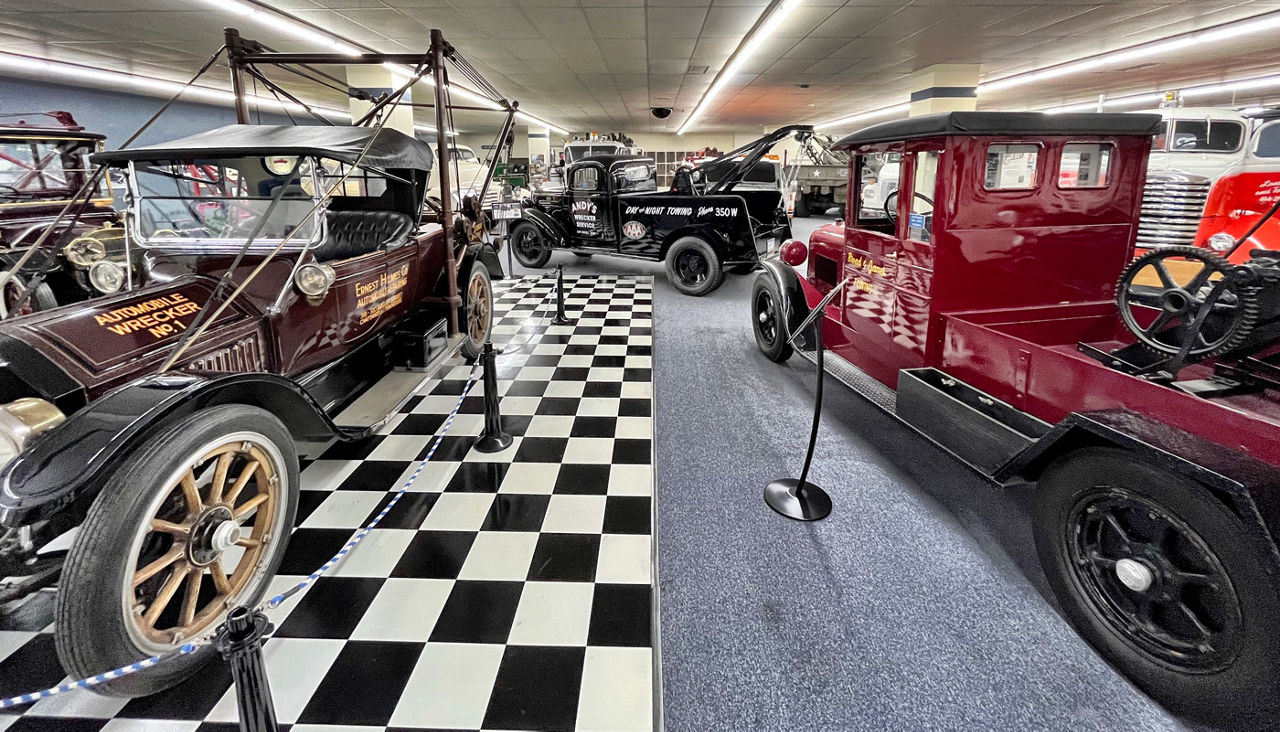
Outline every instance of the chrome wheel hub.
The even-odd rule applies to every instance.
[[[1125,587],[1135,592],[1146,592],[1152,585],[1155,579],[1154,574],[1150,568],[1141,562],[1127,558],[1118,559],[1115,565],[1115,571],[1117,578]]]

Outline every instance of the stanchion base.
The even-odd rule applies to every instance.
[[[576,321],[567,317],[562,317],[556,316],[548,322],[552,325],[560,326],[573,325]]]
[[[766,485],[763,492],[764,501],[776,512],[788,518],[801,521],[816,521],[827,517],[833,508],[830,497],[822,488],[806,481],[802,486],[798,479],[786,478],[773,481]]]
[[[504,433],[482,435],[473,446],[478,452],[487,453],[494,453],[499,452],[509,447],[513,444],[514,439],[512,435]]]

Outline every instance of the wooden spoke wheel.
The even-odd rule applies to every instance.
[[[493,312],[493,292],[488,270],[483,263],[476,261],[472,265],[463,293],[464,297],[461,324],[465,336],[462,347],[462,353],[466,358],[473,359],[478,357],[484,344],[488,338],[492,324]]]
[[[157,497],[154,512],[135,542],[134,569],[124,593],[141,643],[165,647],[196,636],[239,601],[269,543],[280,534],[272,528],[281,499],[280,458],[273,448],[245,435],[230,435],[202,455]]]
[[[59,658],[70,677],[84,677],[169,651],[213,631],[231,608],[258,603],[283,556],[296,511],[299,471],[292,435],[271,413],[244,404],[210,407],[147,432],[124,458],[107,470],[104,481],[67,556],[59,586],[55,635]],[[188,677],[216,653],[209,646],[139,674],[112,680],[93,689],[107,694],[131,696],[155,693]]]

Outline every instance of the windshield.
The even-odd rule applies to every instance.
[[[0,203],[66,200],[75,194],[83,184],[91,167],[87,156],[95,150],[97,141],[84,139],[0,137]],[[105,175],[93,198],[110,198]]]
[[[588,156],[611,154],[617,151],[621,147],[616,144],[593,144],[589,145],[574,145],[566,146],[565,151],[565,157],[566,163],[571,163]]]
[[[454,148],[450,150],[453,161],[466,162],[478,162],[478,159],[475,153],[469,149],[464,149]]]
[[[1280,122],[1272,122],[1259,129],[1256,139],[1255,156],[1263,158],[1275,158],[1280,157]]]
[[[254,243],[276,244],[299,228],[292,241],[300,246],[317,239],[319,229],[316,216],[307,217],[315,202],[311,192],[315,190],[311,159],[300,163],[294,158],[270,157],[233,158],[235,159],[136,162],[135,170],[137,232],[141,243],[154,245],[177,243],[242,243],[262,224]],[[282,187],[283,191],[280,203],[270,210],[271,198]],[[359,181],[348,180],[347,185],[361,187]],[[326,177],[335,174],[325,166]],[[358,190],[348,190],[347,194],[359,194]]]
[[[1166,150],[1172,152],[1234,152],[1240,149],[1244,133],[1244,125],[1238,121],[1215,119],[1178,119],[1172,121],[1172,134],[1168,133],[1170,121],[1162,122],[1153,140],[1153,150]]]

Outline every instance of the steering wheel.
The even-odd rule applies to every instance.
[[[895,226],[898,220],[896,210],[896,202],[899,194],[899,190],[895,190],[886,197],[883,206],[884,211],[886,215]],[[931,207],[935,204],[932,199],[918,192],[913,192],[913,196],[922,200]]]

